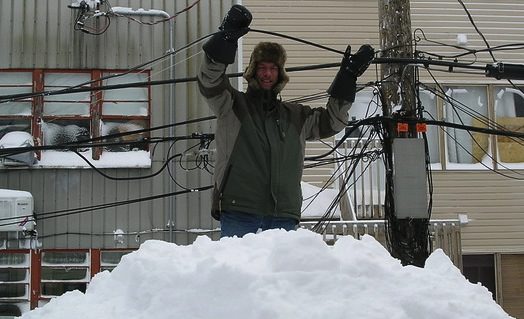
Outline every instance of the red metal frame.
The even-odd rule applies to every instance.
[[[42,145],[41,128],[42,117],[43,107],[43,96],[38,96],[33,98],[33,102],[32,103],[33,107],[32,114],[32,133],[34,138],[36,142],[35,145]],[[33,92],[40,92],[44,90],[43,79],[43,70],[33,70]],[[36,153],[39,160],[41,159],[41,152],[37,151]]]
[[[94,104],[93,101],[93,97],[91,100],[91,126],[93,138],[97,138],[101,136],[100,128],[101,128],[100,122],[102,113],[103,95],[103,91],[94,91]],[[93,86],[101,86],[103,82],[99,79],[102,77],[102,70],[94,70],[92,73],[92,78],[97,80],[93,84]],[[96,160],[100,158],[102,152],[102,148],[98,147],[92,149],[92,158]]]
[[[31,263],[30,272],[31,276],[30,285],[30,309],[34,309],[38,306],[38,302],[40,298],[40,291],[41,285],[40,287],[41,277],[41,254],[40,250],[31,250]]]
[[[44,119],[49,120],[57,119],[70,120],[86,120],[90,122],[91,133],[94,138],[99,137],[101,133],[100,121],[104,119],[129,121],[130,120],[141,120],[146,122],[149,128],[151,122],[151,86],[147,86],[148,98],[148,116],[120,116],[116,115],[102,116],[103,91],[94,91],[91,95],[90,112],[90,116],[43,116],[44,97],[40,95],[31,99],[32,107],[32,116],[18,116],[22,119],[30,119],[31,123],[31,132],[35,140],[35,145],[43,145],[42,136],[41,124]],[[44,75],[47,73],[91,73],[91,79],[95,81],[90,85],[94,87],[103,85],[101,79],[104,73],[114,72],[119,73],[127,72],[124,70],[113,70],[93,69],[89,70],[71,69],[0,69],[0,72],[32,72],[32,88],[33,92],[40,92],[44,91]],[[93,148],[92,155],[93,160],[99,159],[102,152],[102,148]],[[147,79],[150,80],[150,70],[141,70],[138,72],[143,72],[147,74]],[[38,159],[41,159],[41,151],[36,152]],[[12,115],[7,118],[14,118]]]
[[[49,300],[49,298],[45,298],[41,296],[42,257],[42,253],[49,252],[84,252],[90,254],[89,262],[90,274],[90,278],[92,278],[101,271],[101,257],[103,251],[132,251],[136,249],[108,248],[110,249],[91,248],[93,249],[18,249],[0,250],[0,254],[20,254],[18,253],[28,254],[30,258],[29,269],[30,276],[29,287],[29,297],[30,309],[38,308],[39,301],[45,300]]]
[[[91,277],[92,278],[98,273],[101,271],[101,250],[99,249],[91,249],[90,253],[91,261],[91,270],[90,268],[91,274],[90,273]]]

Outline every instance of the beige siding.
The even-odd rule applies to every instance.
[[[524,318],[524,302],[523,304],[524,296],[524,255],[518,255],[504,254],[500,256],[501,269],[500,276],[502,297],[500,299],[500,303],[508,313],[510,315],[516,318]]]
[[[471,222],[462,229],[463,251],[468,252],[524,252],[524,184],[520,181],[503,177],[492,172],[434,171],[434,218],[456,218],[458,213],[467,213]],[[254,13],[252,28],[280,32],[341,50],[349,43],[355,48],[364,43],[378,45],[378,26],[377,1],[268,1],[251,0],[242,2]],[[434,1],[428,0],[412,0],[411,6],[412,29],[421,28],[427,39],[457,46],[457,33],[467,34],[468,39],[467,48],[479,50],[487,47],[475,30],[459,2],[455,0]],[[490,0],[464,1],[477,25],[492,47],[510,43],[524,43],[524,3],[519,0],[494,1]],[[251,32],[244,38],[243,63],[249,62],[249,55],[254,45],[263,40],[277,41],[285,45],[288,51],[288,66],[297,66],[310,64],[338,62],[340,55],[282,38]],[[336,69],[298,72],[291,74],[291,82],[283,93],[283,98],[291,98],[319,92],[328,88]],[[484,76],[483,71],[475,75],[444,72],[432,72],[441,83],[505,83]],[[416,49],[444,55],[453,55],[462,51],[419,40]],[[306,170],[304,180],[320,185],[332,174],[332,169]],[[495,51],[494,56],[500,61],[524,64],[524,57],[520,51]],[[328,148],[319,143],[311,143],[307,154],[318,154]],[[493,62],[488,53],[478,53],[477,64],[481,66]],[[375,75],[373,66],[362,81],[373,80]],[[421,76],[424,81],[431,83],[431,77],[422,71]],[[460,62],[471,62],[474,56],[466,56]],[[416,31],[416,37],[423,37],[422,32]]]
[[[251,28],[261,30],[276,32],[316,43],[343,52],[349,43],[355,52],[361,44],[368,43],[376,47],[379,43],[378,34],[377,5],[376,1],[363,0],[347,1],[276,1],[247,0],[243,2],[253,14]],[[292,40],[250,31],[244,38],[243,58],[244,68],[249,61],[249,56],[254,46],[261,41],[273,41],[278,42],[285,46],[288,56],[287,67],[292,67],[326,63],[339,63],[342,55]],[[332,68],[323,70],[294,72],[290,76],[291,80],[283,92],[283,99],[293,98],[326,91],[338,69]],[[362,77],[361,82],[367,81],[373,72],[368,71],[369,76]],[[318,105],[325,105],[325,100],[313,104]]]
[[[414,33],[422,40],[416,44],[418,50],[445,55],[452,55],[464,52],[453,48],[436,45],[424,40],[424,35],[429,40],[444,43],[448,45],[457,45],[457,34],[466,34],[468,39],[467,48],[474,50],[481,50],[486,48],[486,44],[470,22],[465,11],[458,1],[454,0],[435,1],[431,0],[411,0],[411,18],[413,32],[418,28],[425,33],[418,32]],[[489,0],[463,1],[478,28],[482,33],[491,47],[515,43],[524,43],[524,2],[516,0],[493,1]],[[497,80],[488,78],[482,75],[470,75],[457,73],[435,72],[440,81],[446,80],[460,81],[467,80],[471,82],[497,82]],[[510,63],[524,63],[524,58],[520,49],[515,51],[494,51],[495,60]],[[493,63],[493,58],[486,52],[477,53],[476,61],[480,67],[488,63]],[[459,58],[459,62],[473,62],[476,58],[472,55]],[[422,71],[421,76],[426,80],[431,80],[430,76]]]
[[[433,217],[438,218],[456,217],[456,213],[466,213],[470,219],[470,223],[462,229],[463,252],[524,252],[524,185],[521,181],[501,176],[495,173],[484,171],[467,172],[461,171],[438,171],[433,174],[435,186]],[[464,51],[429,43],[423,39],[424,35],[427,39],[451,45],[457,45],[457,34],[466,34],[468,39],[467,48],[477,50],[485,49],[486,45],[469,20],[465,11],[457,0],[434,1],[428,0],[412,0],[411,5],[411,16],[413,32],[419,27],[424,33],[418,31],[414,33],[422,40],[416,44],[419,50],[450,56]],[[488,0],[463,1],[477,26],[492,48],[503,44],[524,43],[524,2],[516,0],[492,1]],[[457,73],[439,72],[432,72],[440,84],[453,83],[482,83],[507,84],[507,82],[485,77],[482,72],[475,75],[459,73],[460,69],[456,69]],[[499,61],[511,63],[524,63],[524,57],[521,50],[513,51],[493,51],[495,58]],[[475,57],[471,55],[460,58],[459,62],[475,62],[479,67],[494,62],[488,52],[481,52]],[[434,83],[427,72],[421,72],[421,79],[427,83]],[[500,172],[522,179],[522,175],[509,173],[504,171]]]
[[[462,241],[463,251],[467,253],[480,252],[524,252],[524,196],[524,185],[521,181],[507,178],[493,172],[475,172],[439,171],[433,172],[434,192],[433,218],[456,218],[458,213],[467,214],[470,220],[468,224],[462,228]]]

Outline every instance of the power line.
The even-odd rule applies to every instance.
[[[136,203],[164,198],[167,197],[176,196],[191,193],[204,191],[213,188],[213,186],[208,186],[182,190],[163,194],[144,197],[128,200],[82,207],[38,213],[36,220],[33,215],[24,215],[13,217],[0,218],[0,221],[7,221],[15,219],[19,220],[21,218],[31,218],[31,221],[37,221],[60,217],[68,216],[98,210],[109,208]],[[15,225],[20,223],[18,222],[12,222],[0,224],[0,226]]]
[[[25,99],[40,96],[49,96],[87,92],[111,90],[127,88],[161,85],[193,82],[197,81],[197,77],[187,77],[183,78],[179,78],[163,80],[136,82],[131,82],[127,83],[92,87],[78,87],[78,85],[70,88],[52,91],[45,91],[30,93],[13,94],[0,96],[0,103],[10,102],[21,99]],[[486,66],[477,66],[463,63],[425,59],[403,58],[375,58],[371,63],[378,64],[392,63],[395,64],[412,64],[424,66],[434,65],[439,66],[446,66],[450,68],[460,68],[486,71]],[[286,68],[286,72],[308,71],[313,70],[340,67],[340,62],[336,63],[329,63],[292,67]],[[226,76],[230,78],[243,76],[241,71],[236,73],[227,73]]]
[[[139,86],[159,85],[195,81],[197,77],[190,77],[192,78],[172,79],[160,81],[153,81],[129,83],[118,85],[106,86],[102,86],[90,88],[75,87],[62,90],[36,93],[32,96],[42,96],[60,94],[65,94],[98,90],[106,90]],[[372,62],[377,64],[384,63],[394,63],[417,64],[425,66],[433,65],[442,66],[453,67],[485,71],[485,67],[476,66],[468,64],[444,61],[437,61],[429,59],[393,59],[377,58]],[[334,67],[338,67],[341,63],[326,64],[302,67],[302,69],[294,68],[287,68],[288,72]],[[394,119],[378,118],[374,118],[368,122],[362,120],[357,126],[368,124],[377,124],[380,120],[387,121],[394,121]],[[337,53],[342,53],[342,52],[315,44],[305,40],[300,42],[316,46]],[[444,126],[444,122],[438,123],[425,120],[427,124],[434,125]],[[114,134],[117,135],[136,134],[142,131],[149,131],[147,130],[134,131],[126,133]],[[319,94],[318,96],[312,96],[308,98],[316,99],[327,96]],[[236,73],[227,75],[230,77],[236,77],[241,75],[241,73]],[[14,95],[9,96],[0,96],[0,99],[7,97],[14,98]],[[109,138],[111,136],[106,136],[98,138],[101,140]],[[496,130],[491,130],[488,134],[495,134]],[[322,155],[327,156],[336,150],[336,146],[329,154]],[[311,160],[318,160],[320,158],[308,158]],[[475,127],[469,127],[469,130],[475,130]],[[468,130],[468,127],[463,125],[462,128]],[[259,33],[262,30],[251,30]],[[295,40],[299,40],[298,38],[288,37]],[[76,142],[78,146],[83,144]],[[424,120],[417,120],[422,123]],[[169,159],[174,159],[175,155]],[[402,121],[411,121],[402,119]],[[61,147],[69,145],[65,144]],[[506,133],[507,131],[501,131]],[[130,144],[129,142],[124,144]],[[346,135],[343,139],[347,137]]]
[[[73,149],[120,145],[130,145],[144,143],[156,143],[164,141],[171,141],[182,138],[192,139],[196,136],[184,137],[152,138],[145,138],[139,141],[113,142],[104,142],[108,140],[116,139],[120,137],[130,136],[168,128],[216,119],[216,116],[208,116],[206,117],[198,118],[179,122],[172,124],[168,124],[150,128],[130,131],[120,133],[104,135],[104,136],[58,144],[27,147],[22,147],[6,148],[0,149],[0,157],[10,155],[28,152],[31,151]],[[202,135],[197,138],[211,138],[212,134]],[[90,143],[93,142],[97,142],[99,141],[105,141],[98,143]]]

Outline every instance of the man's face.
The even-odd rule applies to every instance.
[[[267,90],[271,90],[276,83],[277,83],[279,74],[279,70],[278,66],[274,63],[270,62],[258,62],[256,70],[256,78],[259,85],[261,89]]]

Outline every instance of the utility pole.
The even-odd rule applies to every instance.
[[[379,22],[380,44],[383,58],[413,58],[413,53],[410,11],[410,4],[409,0],[379,0]],[[405,112],[414,114],[415,110],[415,103],[414,72],[413,68],[402,64],[392,64],[386,63],[381,65],[381,69],[383,77],[382,92],[384,105],[388,113],[384,113],[385,117],[391,115],[391,109],[396,106],[401,104],[402,108]],[[399,82],[401,91],[399,95]]]
[[[415,68],[405,64],[391,64],[387,63],[382,65],[381,103],[384,117],[392,120],[384,122],[384,143],[383,148],[386,166],[386,193],[385,203],[386,225],[386,236],[389,250],[393,257],[400,259],[404,266],[408,264],[423,267],[429,253],[429,235],[428,231],[429,217],[427,194],[425,143],[418,136],[416,125],[408,120],[417,118]],[[379,29],[382,58],[413,58],[413,48],[410,13],[410,0],[379,0]]]

